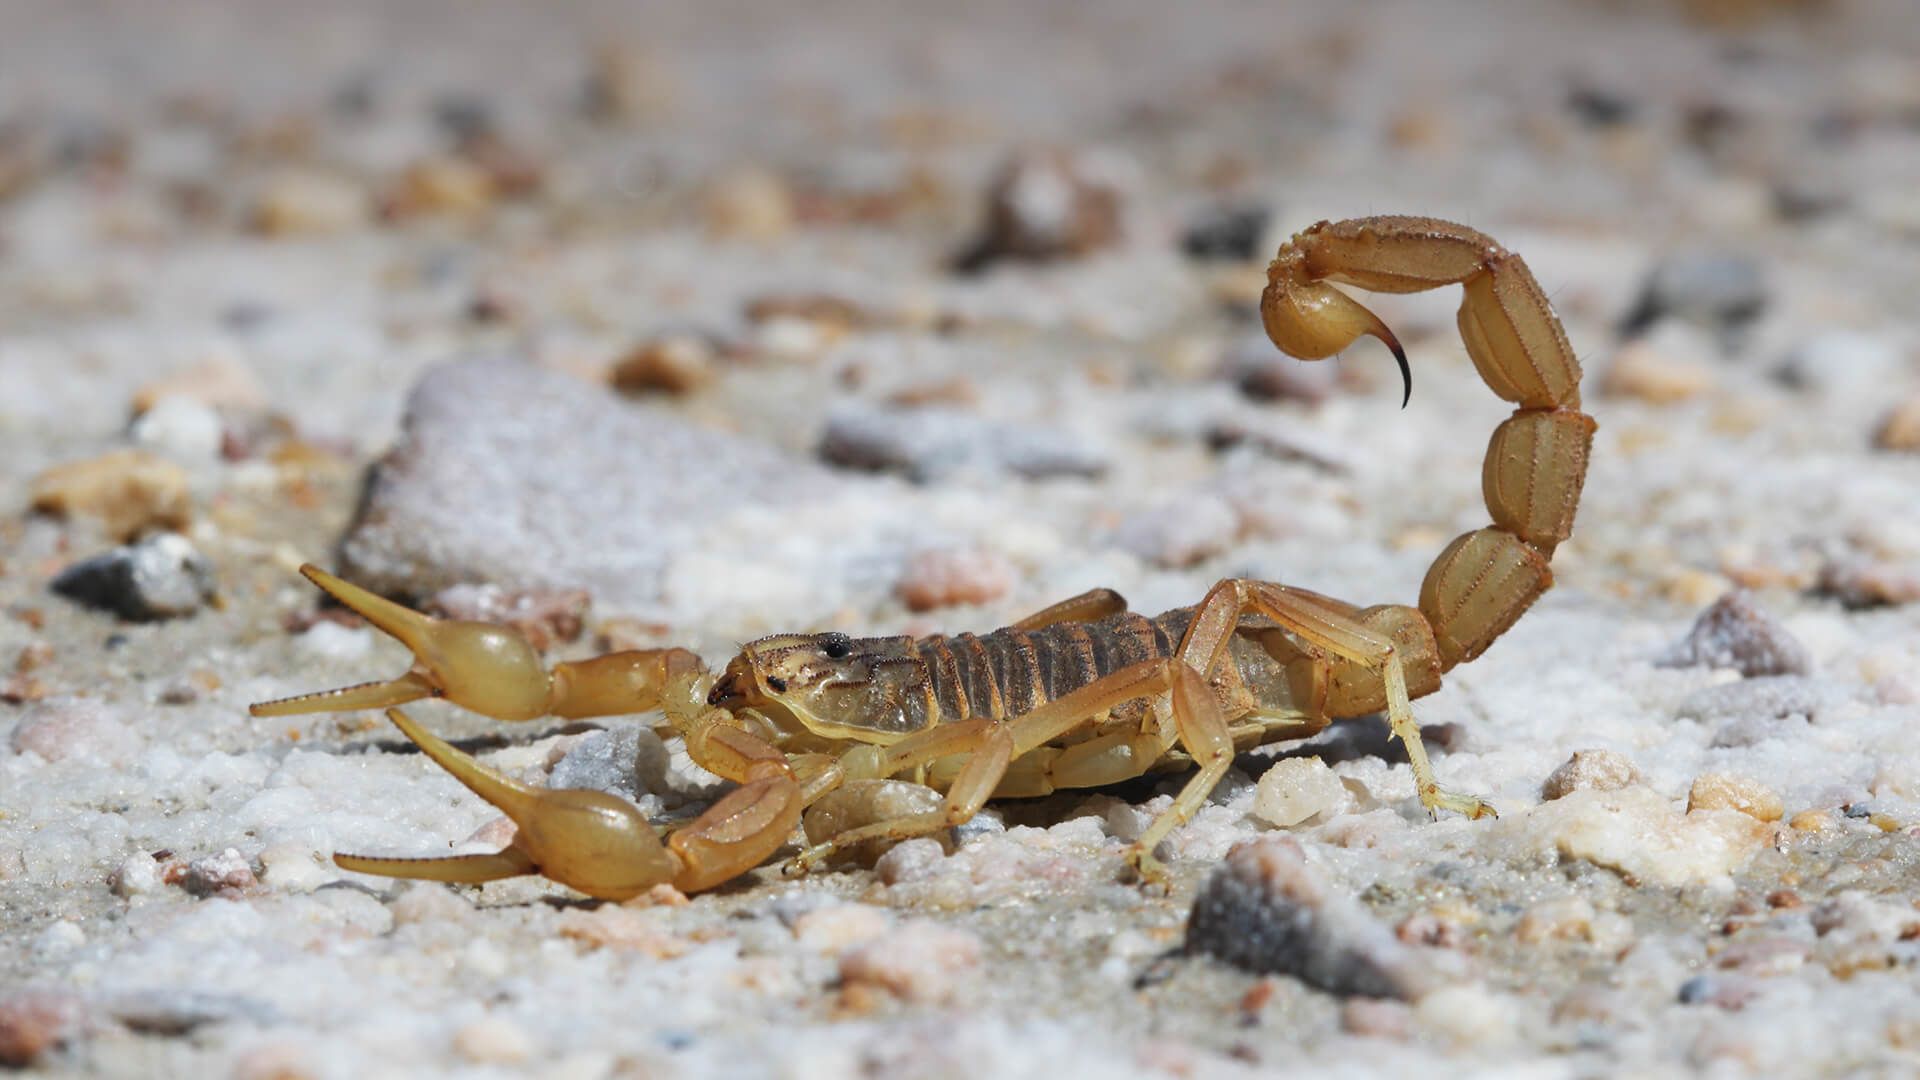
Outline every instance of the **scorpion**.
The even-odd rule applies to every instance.
[[[1426,217],[1380,216],[1314,225],[1291,237],[1269,266],[1260,308],[1265,331],[1282,352],[1322,360],[1371,335],[1395,355],[1410,398],[1406,351],[1378,316],[1332,283],[1397,294],[1462,284],[1458,328],[1482,380],[1517,409],[1493,431],[1481,477],[1491,524],[1454,539],[1429,567],[1415,605],[1358,606],[1297,587],[1238,577],[1217,582],[1197,605],[1143,618],[1112,590],[1096,589],[984,635],[854,638],[841,633],[776,634],[749,643],[717,673],[685,648],[628,650],[548,667],[523,637],[501,625],[434,619],[307,565],[302,574],[413,652],[414,664],[397,678],[252,705],[256,717],[377,707],[435,762],[514,822],[518,832],[501,851],[425,859],[335,854],[340,868],[375,875],[470,883],[535,873],[598,898],[623,900],[665,883],[687,893],[719,886],[770,859],[801,825],[809,842],[787,866],[796,873],[865,844],[933,834],[970,819],[991,797],[1027,797],[1118,782],[1159,768],[1196,767],[1172,801],[1133,842],[1125,860],[1142,881],[1165,882],[1155,846],[1201,808],[1241,748],[1314,734],[1335,719],[1381,712],[1404,745],[1424,809],[1493,816],[1488,802],[1438,786],[1409,702],[1439,688],[1444,672],[1481,654],[1552,585],[1551,554],[1570,534],[1596,425],[1579,407],[1580,368],[1560,322],[1524,261],[1475,229]],[[434,696],[505,722],[661,711],[695,763],[739,785],[665,840],[635,806],[608,792],[538,788],[500,774],[436,737],[395,706]]]

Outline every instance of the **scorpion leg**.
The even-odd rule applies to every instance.
[[[1411,709],[1407,675],[1409,663],[1418,670],[1418,687],[1425,693],[1438,685],[1437,647],[1422,617],[1408,609],[1385,607],[1357,613],[1348,605],[1307,590],[1247,579],[1228,579],[1217,584],[1202,602],[1179,649],[1182,657],[1205,670],[1222,661],[1231,631],[1247,612],[1266,616],[1336,660],[1332,677],[1337,698],[1333,711],[1342,714],[1365,712],[1375,699],[1385,705],[1391,730],[1406,747],[1421,803],[1432,814],[1451,809],[1473,818],[1497,815],[1493,807],[1477,797],[1447,791],[1438,785]],[[1371,613],[1387,625],[1387,633],[1361,620]]]
[[[436,763],[511,819],[519,827],[513,840],[501,852],[436,858],[391,858],[336,854],[335,862],[344,869],[383,876],[470,883],[535,873],[601,899],[626,899],[664,881],[686,892],[708,888],[753,868],[784,843],[801,812],[800,788],[784,765],[761,756],[748,781],[663,843],[645,818],[627,801],[601,791],[538,788],[505,777],[428,732],[399,709],[389,709],[387,716]]]
[[[1126,600],[1117,592],[1106,588],[1096,588],[1043,609],[1012,624],[1011,629],[1030,631],[1063,622],[1083,623],[1096,621],[1127,610]]]

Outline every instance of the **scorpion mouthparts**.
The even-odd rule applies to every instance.
[[[719,676],[713,685],[707,697],[707,705],[716,706],[727,699],[743,696],[740,684],[740,677],[737,672],[729,671]]]

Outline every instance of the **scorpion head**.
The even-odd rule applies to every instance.
[[[928,702],[924,671],[907,638],[854,639],[839,633],[774,635],[746,644],[711,687],[708,704],[729,709],[752,709],[778,721],[789,720],[817,734],[843,738],[855,732],[902,734],[921,729],[928,721]]]

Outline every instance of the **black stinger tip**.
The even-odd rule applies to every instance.
[[[1403,377],[1403,410],[1410,401],[1411,389],[1411,376],[1410,367],[1404,349],[1396,342],[1390,342],[1390,347],[1395,357]]]

